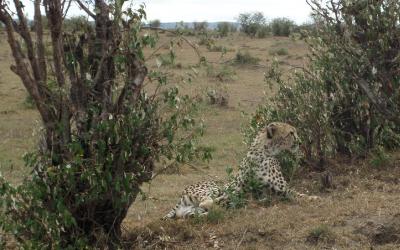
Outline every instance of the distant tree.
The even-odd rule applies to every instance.
[[[181,22],[177,22],[175,28],[177,32],[183,35],[190,36],[194,36],[195,34],[194,30],[190,28],[188,24],[183,21],[179,21]]]
[[[228,35],[229,32],[236,32],[236,26],[233,24],[229,22],[219,22],[217,25],[217,32],[218,32],[220,36],[224,37]]]
[[[241,30],[243,32],[248,35],[252,37],[255,37],[257,33],[262,27],[266,25],[266,20],[262,12],[255,12],[253,13],[245,13],[239,14],[238,20],[240,24]]]
[[[80,31],[89,32],[95,26],[93,25],[92,25],[86,16],[73,16],[75,17],[66,18],[63,23],[64,27],[65,30],[68,31],[73,32]]]
[[[275,36],[289,36],[291,32],[294,28],[295,27],[295,23],[291,20],[287,18],[276,18],[272,20],[271,24],[272,34]]]
[[[156,19],[154,20],[153,20],[149,22],[149,26],[152,28],[158,28],[162,25],[161,24],[160,20]]]
[[[208,27],[208,23],[205,21],[201,22],[193,22],[193,29],[197,32],[202,32],[206,31]]]
[[[262,25],[264,26],[260,26],[256,34],[257,38],[264,38],[268,36],[271,32],[271,28],[270,25]]]

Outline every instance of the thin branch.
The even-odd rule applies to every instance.
[[[146,58],[145,57],[145,61],[147,61],[154,57],[158,51],[159,51],[167,45],[176,40],[178,39],[176,38],[169,40],[162,44],[156,49]]]
[[[62,12],[64,13],[63,16],[63,20],[64,20],[71,6],[72,0],[68,0],[68,3],[67,7],[65,9],[64,6],[65,8],[65,3],[67,0],[64,0],[62,4]]]
[[[82,10],[83,10],[91,17],[95,20],[96,20],[96,16],[93,12],[89,10],[89,8],[84,5],[81,1],[82,0],[75,0],[75,1],[79,6]]]
[[[161,31],[167,32],[175,35],[180,37],[183,40],[190,46],[194,49],[197,55],[201,60],[202,56],[197,46],[190,41],[186,38],[180,34],[178,32],[166,29],[155,27],[142,27],[142,29],[156,30]]]
[[[0,21],[5,25],[6,33],[7,31],[8,42],[10,46],[16,65],[11,66],[11,70],[18,75],[21,79],[25,87],[34,100],[40,114],[45,124],[52,121],[54,114],[51,110],[51,105],[47,105],[51,102],[45,98],[47,97],[41,95],[38,84],[35,81],[28,69],[28,65],[24,60],[24,56],[20,45],[18,41],[15,37],[15,33],[13,21],[10,15],[4,8],[4,6],[0,6]]]
[[[380,98],[376,96],[376,94],[372,92],[367,81],[361,78],[356,78],[355,80],[357,84],[367,96],[368,98],[372,103],[379,111],[385,118],[398,124],[400,124],[400,119],[399,114],[388,109],[386,104],[385,101]]]
[[[42,80],[38,64],[38,62],[35,56],[33,42],[27,23],[27,21],[22,9],[23,8],[23,4],[18,0],[14,0],[14,4],[16,9],[18,18],[19,20],[19,24],[20,34],[23,38],[27,48],[27,52],[28,58],[31,63],[33,74],[35,79],[38,80]]]

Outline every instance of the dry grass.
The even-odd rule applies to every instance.
[[[216,210],[212,217],[204,220],[172,221],[163,222],[159,220],[175,203],[183,187],[194,182],[211,178],[225,179],[227,166],[237,166],[246,149],[242,142],[241,127],[247,120],[241,115],[242,111],[251,113],[262,100],[266,89],[263,80],[263,75],[269,62],[274,56],[269,53],[277,48],[286,48],[290,56],[277,56],[283,63],[284,69],[289,70],[291,65],[303,65],[307,49],[303,42],[284,38],[251,39],[241,36],[231,36],[217,41],[219,45],[231,48],[221,60],[221,52],[211,52],[204,46],[200,46],[201,52],[212,62],[232,62],[238,50],[247,51],[261,59],[258,65],[232,65],[233,69],[236,73],[234,79],[225,84],[229,100],[228,107],[222,107],[202,103],[202,115],[208,127],[204,142],[215,148],[214,159],[208,163],[195,163],[197,170],[184,165],[178,173],[161,175],[150,184],[143,186],[143,191],[147,192],[148,199],[143,201],[139,199],[131,208],[125,221],[127,246],[133,243],[139,248],[159,249],[164,248],[193,249],[214,248],[220,247],[226,249],[325,249],[392,249],[400,247],[400,223],[395,223],[399,218],[400,169],[398,160],[386,167],[378,170],[359,162],[354,163],[346,161],[328,165],[333,177],[334,189],[322,190],[320,180],[323,173],[317,173],[303,168],[297,175],[293,184],[297,190],[312,193],[323,197],[320,201],[313,202],[303,201],[281,201],[275,198],[267,207],[252,201],[247,207],[232,211]],[[9,69],[12,59],[4,37],[0,36],[0,170],[7,179],[16,184],[29,172],[23,167],[21,155],[33,147],[35,138],[32,134],[39,124],[37,112],[22,105],[27,94],[20,81]],[[190,84],[184,86],[184,92],[194,95],[216,87],[220,80],[207,76],[205,65],[193,71],[190,66],[197,64],[198,58],[190,46],[184,45],[177,49],[177,61],[182,67],[167,67],[171,83],[178,83],[187,78],[189,73],[197,75]],[[156,67],[156,60],[149,60],[149,67]],[[159,53],[167,53],[168,49],[164,48]],[[162,36],[161,45],[168,37]],[[400,156],[394,153],[394,158]]]

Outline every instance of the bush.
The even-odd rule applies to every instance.
[[[211,65],[207,65],[206,72],[208,77],[216,78],[218,80],[222,82],[234,79],[235,71],[230,67],[226,65],[224,65],[218,68],[215,68],[213,65],[209,64]]]
[[[259,108],[251,122],[251,131],[276,120],[290,123],[296,127],[303,142],[303,148],[307,159],[316,159],[319,165],[323,165],[325,158],[339,153],[351,156],[366,156],[369,151],[379,146],[388,149],[400,148],[400,123],[397,116],[400,106],[400,93],[391,91],[399,88],[400,76],[397,70],[400,58],[393,56],[392,51],[400,50],[400,45],[397,41],[400,37],[400,32],[395,21],[393,9],[399,10],[400,6],[394,5],[388,2],[377,2],[365,6],[363,1],[356,1],[359,5],[356,9],[342,1],[339,7],[333,6],[323,7],[316,5],[318,12],[314,14],[318,29],[308,34],[307,42],[311,48],[310,65],[305,69],[295,72],[288,78],[284,78],[275,61],[266,74],[266,80],[275,90],[278,85],[278,91],[276,96],[268,99],[267,103]],[[318,13],[330,12],[328,8],[338,11],[337,16],[342,16],[347,25],[339,25],[327,16],[319,16]],[[380,18],[369,18],[376,16]]]
[[[286,18],[275,18],[277,19],[273,19],[271,23],[272,34],[275,36],[289,36],[291,32],[295,26],[294,22]]]
[[[281,171],[285,179],[289,182],[291,182],[296,172],[299,167],[300,159],[299,155],[294,154],[288,151],[284,151],[277,155],[276,158],[277,158],[279,162],[281,167]]]
[[[15,188],[0,176],[0,232],[14,237],[20,249],[121,249],[122,222],[132,204],[141,192],[141,184],[153,180],[155,164],[178,164],[199,158],[210,158],[210,150],[198,145],[198,137],[204,133],[204,126],[195,119],[197,108],[191,97],[180,95],[178,87],[169,87],[165,72],[149,71],[145,65],[144,48],[154,46],[157,38],[142,32],[142,21],[146,15],[143,6],[137,10],[127,9],[123,11],[119,1],[98,1],[90,6],[97,11],[96,24],[97,32],[88,35],[94,39],[82,39],[85,31],[72,28],[72,32],[66,36],[60,33],[63,21],[61,6],[49,1],[43,1],[50,28],[49,39],[60,47],[54,48],[53,61],[46,60],[43,41],[39,31],[34,46],[26,22],[26,16],[18,15],[19,32],[11,32],[14,27],[7,3],[0,5],[1,22],[5,23],[8,31],[10,47],[16,60],[15,68],[33,100],[43,123],[42,139],[36,150],[23,156],[31,175]],[[143,86],[146,78],[155,85],[156,93],[148,93]],[[23,6],[16,1],[14,7],[22,14]],[[20,72],[32,72],[30,78]],[[27,58],[31,60],[21,62],[21,58]]]
[[[206,32],[208,27],[208,23],[205,21],[201,22],[193,22],[193,27],[194,31],[198,33],[202,33]]]
[[[306,239],[306,243],[307,242],[315,245],[321,242],[324,243],[332,244],[335,242],[335,238],[336,238],[334,234],[329,228],[327,225],[321,225],[311,230],[308,235]]]
[[[269,51],[269,54],[272,55],[278,55],[280,56],[287,55],[289,54],[287,49],[285,48],[280,48],[278,49],[273,49]]]
[[[211,47],[215,46],[215,40],[207,33],[205,33],[200,36],[200,39],[198,43],[199,45],[203,45],[207,47],[207,48],[211,48]]]
[[[269,25],[263,25],[259,27],[256,34],[257,36],[257,38],[264,38],[266,37],[271,33],[271,29]]]
[[[370,163],[373,167],[377,168],[381,168],[390,164],[391,159],[389,155],[385,152],[385,149],[381,146],[379,146],[372,150],[371,155]]]
[[[240,208],[246,205],[247,202],[244,189],[243,189],[239,192],[237,192],[233,186],[229,186],[225,191],[227,195],[227,203],[222,205],[228,208],[232,208],[235,209]],[[234,182],[235,180],[235,176],[233,172],[233,168],[231,167],[227,167],[226,170],[228,177],[228,182]]]
[[[244,13],[240,14],[238,18],[238,22],[240,23],[240,27],[242,32],[251,37],[255,37],[258,31],[259,32],[266,24],[266,20],[262,12],[255,12],[253,13]]]
[[[250,64],[254,65],[255,64],[259,64],[257,63],[261,60],[258,58],[253,56],[247,51],[244,52],[238,51],[236,54],[234,61],[235,64],[242,64],[240,65]]]
[[[153,20],[149,22],[149,26],[152,28],[158,28],[162,25],[161,24],[160,20],[156,19],[154,20]]]
[[[218,34],[222,37],[225,37],[230,33],[236,32],[236,27],[233,23],[227,22],[219,22],[217,25],[217,30]]]
[[[33,98],[28,94],[25,98],[24,102],[23,103],[24,107],[27,109],[33,109],[35,108],[35,104]]]
[[[227,51],[226,47],[222,45],[209,45],[211,46],[207,46],[208,50],[211,52],[222,52],[226,53]]]
[[[174,66],[176,62],[175,60],[176,58],[175,52],[172,50],[170,50],[170,52],[166,54],[162,55],[159,56],[156,60],[158,66]]]
[[[202,224],[206,223],[215,224],[219,224],[224,221],[224,220],[226,216],[226,210],[220,207],[216,206],[213,206],[208,212],[206,216],[195,216],[192,221],[196,224]]]
[[[175,30],[176,28],[177,33],[188,36],[192,36],[196,35],[193,29],[189,28],[188,24],[187,24],[182,21],[178,22],[176,24]],[[172,35],[173,37],[173,34]]]

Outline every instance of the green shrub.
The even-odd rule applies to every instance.
[[[281,48],[277,49],[271,49],[269,52],[270,55],[277,55],[281,56],[288,55],[289,53],[287,49],[285,48]]]
[[[311,244],[315,244],[315,245],[321,242],[324,243],[333,244],[336,238],[334,233],[330,230],[328,226],[324,224],[312,229],[309,233],[305,241]]]
[[[24,107],[28,109],[33,109],[35,108],[35,104],[33,98],[29,95],[28,94],[25,98],[24,102],[23,103]]]
[[[224,221],[224,220],[226,216],[226,210],[222,208],[217,206],[213,206],[208,212],[206,216],[202,215],[202,216],[197,215],[191,220],[196,224],[202,224],[206,223],[215,224],[219,224]]]
[[[252,64],[250,65],[259,64],[257,63],[261,60],[258,58],[253,56],[248,52],[250,51],[246,51],[244,52],[238,51],[236,54],[234,61],[235,64],[245,65],[246,64]]]
[[[400,108],[400,91],[391,91],[400,87],[400,76],[396,71],[400,58],[393,58],[391,51],[400,49],[397,42],[400,37],[400,31],[396,26],[393,9],[400,10],[400,6],[394,5],[390,2],[378,2],[365,6],[363,1],[356,1],[360,4],[355,12],[352,6],[341,2],[343,8],[337,8],[338,14],[344,18],[346,25],[339,26],[326,16],[319,16],[318,13],[329,12],[332,6],[325,7],[315,5],[319,12],[314,14],[318,23],[315,30],[309,33],[306,41],[311,48],[310,63],[307,68],[294,71],[288,78],[283,76],[276,61],[269,69],[265,75],[271,89],[278,90],[275,96],[267,100],[265,105],[261,106],[252,119],[249,131],[252,133],[269,122],[276,121],[288,122],[296,127],[303,143],[303,148],[307,159],[316,158],[321,164],[326,157],[333,156],[339,153],[351,156],[365,156],[371,150],[379,146],[392,149],[400,147],[400,124],[398,115]],[[370,24],[367,29],[362,20]],[[370,18],[378,15],[380,18]]]
[[[238,192],[231,186],[229,186],[225,191],[227,195],[227,200],[226,204],[222,204],[226,207],[236,209],[236,208],[240,208],[246,205],[248,203],[247,202],[244,189],[239,192]],[[233,172],[233,168],[231,167],[227,167],[226,170],[228,177],[228,182],[231,182],[235,180],[235,176]]]
[[[261,25],[258,29],[256,34],[257,36],[257,38],[264,38],[268,36],[271,32],[271,29],[269,25]]]
[[[300,166],[299,164],[300,160],[299,156],[287,151],[283,151],[275,157],[277,158],[279,162],[281,167],[281,171],[285,179],[289,182],[291,182],[295,173],[299,167]]]
[[[208,33],[204,33],[204,34],[200,36],[200,39],[198,43],[199,45],[203,45],[207,47],[207,48],[211,48],[211,47],[215,46],[215,38],[214,40],[211,36],[210,37]]]
[[[391,160],[390,156],[386,153],[384,148],[380,146],[379,146],[372,150],[371,155],[370,163],[373,167],[377,168],[381,168],[385,166],[389,165],[389,164]]]
[[[206,32],[208,27],[208,23],[205,21],[201,22],[193,22],[193,27],[194,31],[198,33],[202,33]]]
[[[159,28],[161,25],[161,23],[159,19],[154,19],[156,20],[152,20],[149,22],[149,26],[152,28]]]
[[[210,157],[210,151],[205,147],[198,145],[198,137],[204,133],[204,125],[195,118],[198,108],[190,96],[180,94],[178,87],[168,85],[167,74],[157,71],[148,71],[145,65],[144,46],[152,47],[156,41],[155,37],[142,32],[142,21],[146,15],[142,5],[139,10],[123,9],[120,1],[109,2],[110,8],[97,9],[96,27],[110,28],[109,34],[90,34],[96,38],[88,41],[81,40],[80,47],[71,46],[65,39],[81,38],[84,31],[60,37],[58,24],[63,23],[61,6],[49,1],[42,1],[49,19],[53,43],[59,42],[62,46],[56,51],[55,62],[47,61],[47,68],[37,64],[44,52],[26,45],[33,59],[22,66],[37,73],[28,80],[19,74],[25,86],[34,99],[44,124],[42,139],[36,150],[23,156],[30,175],[18,186],[14,187],[0,175],[0,231],[16,240],[18,249],[121,249],[121,224],[133,202],[141,192],[141,184],[153,180],[155,165],[178,164],[197,159]],[[11,38],[16,35],[20,43],[29,42],[29,34],[21,35],[10,34],[10,48],[15,50],[16,45]],[[143,85],[145,78],[154,84],[157,93],[149,93]],[[7,14],[5,18],[0,20],[12,28],[11,14]],[[19,16],[19,26],[24,27],[26,17]],[[7,4],[1,4],[1,12],[8,12]],[[15,8],[23,8],[15,1]],[[25,53],[18,48],[18,56]],[[103,45],[111,48],[102,51]]]
[[[206,69],[206,73],[208,77],[216,78],[218,80],[222,82],[226,81],[233,80],[236,73],[232,67],[225,65],[219,66],[221,67],[215,68],[212,64],[208,64]]]
[[[294,22],[286,18],[275,18],[277,19],[273,19],[270,25],[271,25],[272,33],[275,36],[289,36],[291,32],[295,26]]]
[[[212,46],[208,46],[208,50],[211,52],[225,52],[225,54],[227,50],[225,46],[221,45],[210,45]]]
[[[188,24],[187,24],[182,21],[176,23],[175,30],[176,30],[178,34],[189,36],[195,36],[196,34],[194,30],[195,29],[191,29]],[[174,34],[169,34],[172,36],[174,36]]]
[[[172,49],[168,54],[160,55],[156,60],[158,65],[161,66],[174,66],[175,64],[176,56]]]

